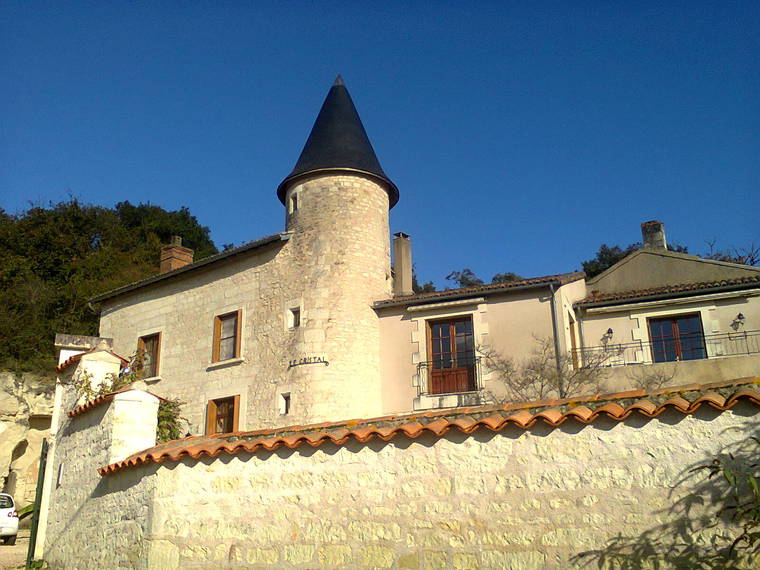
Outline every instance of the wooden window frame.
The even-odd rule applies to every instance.
[[[477,373],[475,367],[476,357],[474,320],[472,314],[464,314],[426,320],[427,359],[428,363],[428,391],[432,394],[459,393],[477,390]],[[466,357],[465,363],[458,363],[458,354],[456,350],[456,334],[454,329],[451,330],[450,343],[451,353],[451,363],[458,366],[436,368],[435,363],[433,341],[433,326],[445,323],[453,328],[459,322],[469,322],[473,346],[471,356]],[[441,391],[435,388],[437,382],[434,377],[439,374],[448,374],[444,371],[462,370],[460,369],[468,369],[467,376],[467,385],[466,389],[451,391]]]
[[[161,352],[162,336],[160,332],[152,333],[153,334],[144,335],[138,338],[138,352],[145,353],[145,341],[154,337],[156,338],[156,345],[154,358],[152,362],[152,373],[146,375],[144,374],[144,378],[151,378],[158,377],[160,372],[160,358]],[[144,373],[144,355],[143,357],[143,364],[140,370]]]
[[[678,362],[688,360],[698,360],[707,359],[708,355],[705,343],[704,324],[702,321],[702,316],[700,312],[695,312],[691,313],[686,313],[669,315],[658,317],[651,317],[647,319],[647,326],[651,348],[651,355],[652,361],[656,363],[667,362]],[[683,359],[685,351],[683,347],[682,336],[680,329],[677,324],[678,320],[694,318],[698,319],[700,327],[699,334],[697,338],[701,339],[701,351],[702,357]],[[657,360],[655,357],[655,343],[665,337],[657,336],[653,335],[652,324],[655,322],[664,322],[662,321],[670,322],[672,335],[673,349],[675,356],[675,360]]]
[[[230,358],[224,360],[228,360],[240,357],[241,351],[242,310],[237,310],[214,317],[212,351],[212,363],[220,362],[221,335],[222,321],[226,318],[234,315],[236,319],[235,332],[234,355]]]
[[[206,435],[212,435],[216,433],[217,408],[218,404],[226,400],[232,399],[233,408],[232,423],[232,429],[230,433],[238,431],[239,429],[240,395],[236,395],[209,400],[207,404],[206,425]]]

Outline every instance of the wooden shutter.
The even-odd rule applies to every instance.
[[[233,414],[232,431],[236,433],[239,429],[239,424],[240,402],[240,395],[235,395],[233,403]]]
[[[221,332],[221,318],[218,316],[214,317],[213,330],[212,357],[212,362],[216,362],[219,361],[220,346]]]
[[[236,313],[236,328],[235,333],[236,337],[235,342],[235,357],[238,358],[241,356],[241,348],[242,326],[242,310],[238,310]],[[236,407],[237,405],[237,399],[236,401]],[[238,396],[235,397],[238,398]]]
[[[155,350],[153,366],[153,376],[159,376],[160,365],[161,343],[161,337],[162,337],[161,333],[156,333]]]
[[[215,433],[216,415],[216,404],[213,400],[209,400],[207,405],[206,424],[206,435],[210,435]]]

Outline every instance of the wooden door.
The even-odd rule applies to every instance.
[[[429,322],[429,353],[430,361],[429,366],[430,376],[429,393],[434,394],[439,394],[472,391],[476,389],[475,380],[475,360],[473,331],[471,318],[467,317],[453,320]]]

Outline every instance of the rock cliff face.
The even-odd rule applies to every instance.
[[[29,374],[19,374],[0,370],[0,474],[2,491],[13,495],[19,509],[34,501],[34,499],[42,440],[48,436],[51,420],[55,383],[55,379]]]

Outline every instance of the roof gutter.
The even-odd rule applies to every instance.
[[[97,303],[167,279],[170,279],[191,271],[202,268],[209,265],[250,251],[271,244],[288,241],[292,237],[290,233],[284,232],[282,233],[274,234],[229,250],[213,255],[193,263],[163,274],[157,274],[140,281],[115,289],[92,298],[88,300],[88,304]]]
[[[408,299],[401,299],[389,302],[383,301],[376,302],[372,307],[376,310],[383,309],[388,307],[407,306],[414,306],[437,303],[444,301],[460,299],[465,299],[471,297],[479,297],[493,294],[533,289],[538,289],[557,286],[561,284],[559,279],[554,279],[548,281],[509,287],[508,286],[497,288],[484,290],[460,291],[454,291],[450,294],[424,298]]]
[[[562,369],[561,361],[557,319],[555,303],[556,297],[556,291],[554,287],[555,283],[550,283],[549,286],[551,294],[550,301],[550,305],[553,337],[554,343],[555,359],[557,371],[561,373]]]

